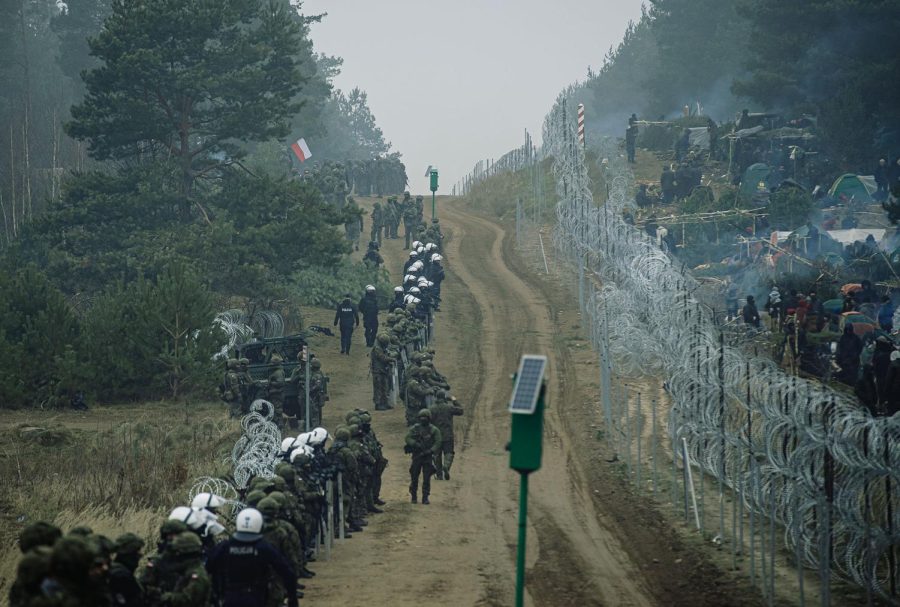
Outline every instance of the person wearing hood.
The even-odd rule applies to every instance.
[[[748,295],[744,306],[742,312],[743,319],[745,323],[758,329],[760,326],[760,317],[756,306],[754,297],[752,295]]]
[[[856,383],[859,371],[860,361],[860,355],[863,349],[862,340],[854,332],[852,323],[846,323],[843,334],[839,340],[836,355],[836,361],[841,370],[838,376],[839,381],[852,386]]]

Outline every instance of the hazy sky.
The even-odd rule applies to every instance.
[[[498,156],[523,143],[525,127],[539,141],[542,119],[560,91],[571,82],[585,79],[588,65],[598,68],[609,46],[619,44],[628,21],[640,17],[641,0],[449,0],[306,0],[302,5],[304,14],[329,13],[322,23],[313,25],[311,34],[317,51],[344,57],[343,71],[335,85],[347,91],[356,85],[368,92],[369,104],[386,137],[403,156],[413,192],[426,192],[425,168],[431,163],[440,169],[440,193],[449,193],[452,185],[480,159]]]

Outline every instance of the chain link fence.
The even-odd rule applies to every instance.
[[[710,530],[714,544],[730,544],[733,561],[749,558],[749,574],[772,605],[776,594],[776,561],[800,565],[795,582],[802,605],[805,601],[803,567],[818,573],[820,603],[829,604],[833,574],[863,587],[869,604],[878,598],[899,605],[897,551],[900,546],[900,515],[898,509],[900,477],[900,418],[874,417],[851,398],[818,382],[787,374],[772,361],[757,357],[740,335],[725,332],[704,297],[702,285],[659,243],[623,220],[623,210],[636,207],[632,197],[634,178],[612,140],[590,142],[600,157],[608,190],[606,204],[596,206],[582,146],[576,140],[574,106],[562,95],[544,121],[544,150],[552,159],[558,199],[555,247],[575,271],[582,316],[600,360],[601,410],[610,447],[623,459],[640,489],[649,483],[655,493],[662,486],[657,458],[659,448],[672,457],[671,486],[673,506],[706,533],[708,512],[718,513]],[[665,394],[642,400],[634,386],[664,380]],[[706,505],[707,477],[718,489],[711,508]],[[648,465],[653,468],[645,484],[640,477]],[[663,414],[667,416],[667,434],[661,431]]]

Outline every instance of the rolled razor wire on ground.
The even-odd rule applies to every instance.
[[[253,477],[260,476],[270,479],[274,474],[274,469],[278,459],[282,438],[280,428],[273,422],[274,408],[269,401],[258,399],[252,402],[249,413],[243,417],[241,422],[242,434],[232,449],[231,460],[235,485],[240,490],[246,488]]]
[[[595,205],[583,149],[574,133],[574,104],[561,96],[543,124],[544,148],[552,158],[558,199],[556,241],[559,252],[601,285],[584,299],[584,315],[602,364],[612,365],[617,376],[632,378],[647,376],[663,379],[672,399],[669,423],[671,445],[686,439],[689,460],[741,497],[744,508],[782,525],[786,547],[806,566],[820,571],[826,581],[832,570],[872,592],[897,601],[900,548],[900,447],[900,416],[876,418],[849,397],[818,382],[786,374],[778,365],[743,349],[738,333],[723,334],[712,307],[704,302],[704,287],[650,236],[623,221],[623,210],[636,207],[631,195],[634,179],[612,140],[595,141],[608,191],[605,205]]]

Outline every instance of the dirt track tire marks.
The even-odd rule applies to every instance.
[[[640,573],[620,547],[614,535],[600,525],[578,458],[573,456],[571,440],[559,414],[564,401],[565,385],[574,384],[575,377],[564,377],[571,370],[555,341],[556,327],[550,304],[537,289],[532,288],[511,270],[507,262],[511,247],[509,234],[493,222],[449,204],[444,206],[444,219],[455,231],[462,230],[459,247],[464,253],[455,257],[455,271],[471,292],[483,314],[484,338],[481,342],[482,357],[487,361],[485,391],[479,400],[475,438],[487,436],[507,438],[509,424],[506,402],[511,387],[507,378],[516,365],[521,354],[527,350],[548,354],[549,402],[544,468],[533,477],[531,498],[533,531],[529,562],[528,588],[535,605],[645,605],[653,603],[640,581]],[[514,494],[506,497],[514,505]]]

